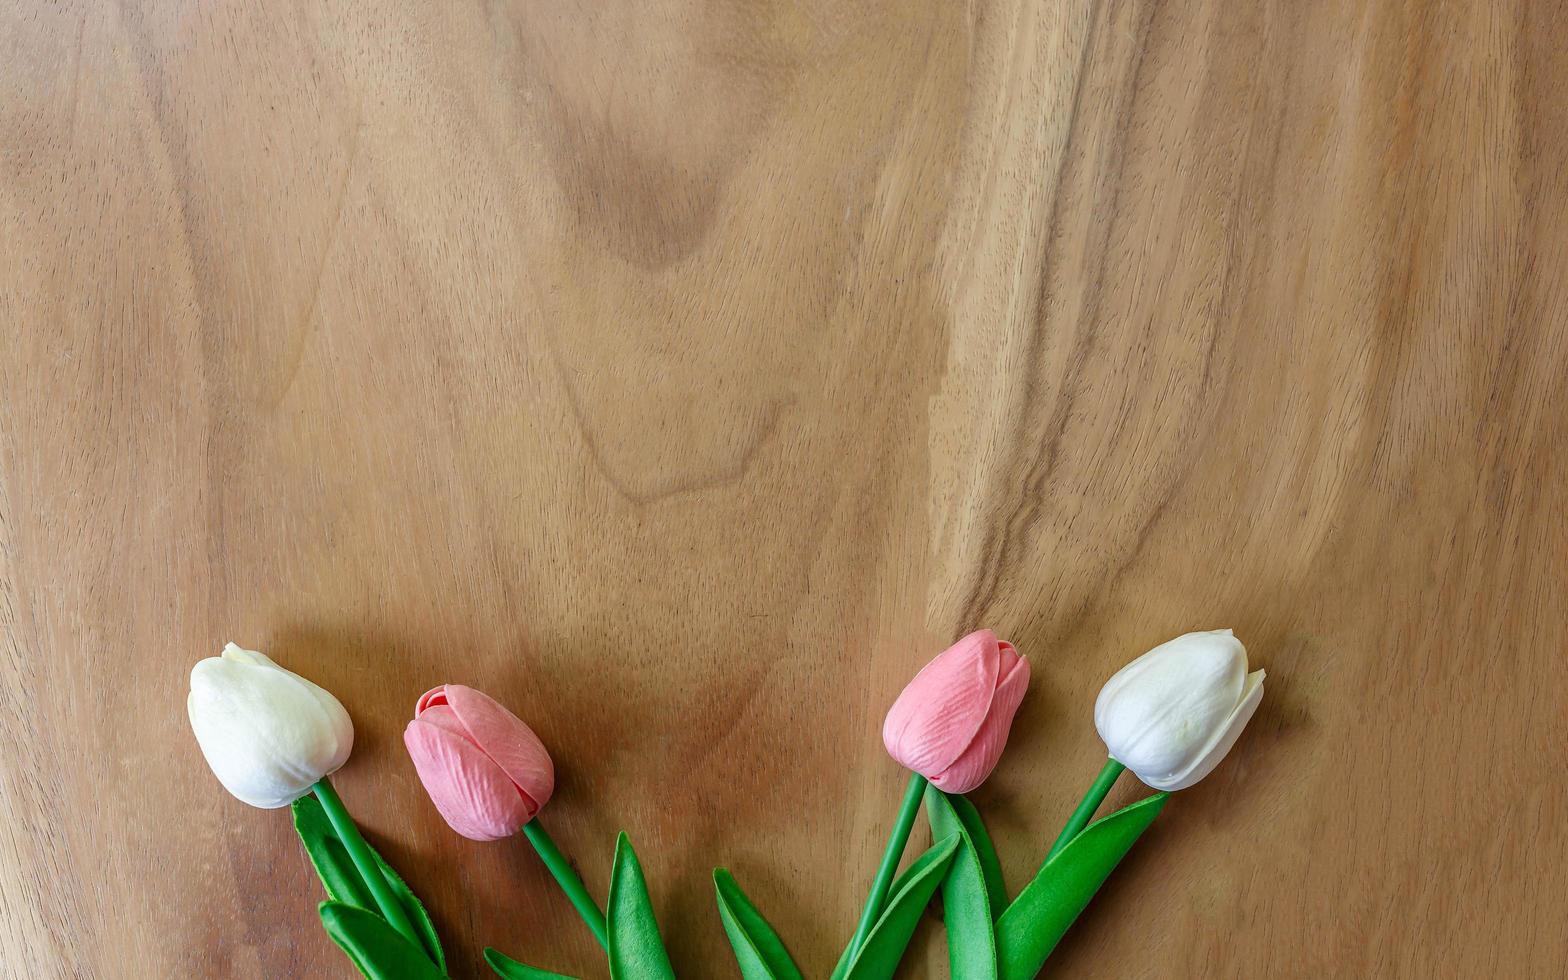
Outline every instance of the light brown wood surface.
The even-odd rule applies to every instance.
[[[337,785],[368,833],[429,902],[462,977],[479,977],[486,942],[542,966],[603,978],[603,960],[522,840],[476,845],[449,832],[422,793],[398,737],[419,693],[443,680],[480,686],[523,714],[555,753],[561,788],[542,818],[602,898],[616,829],[634,836],[681,976],[734,977],[708,873],[730,866],[815,978],[825,976],[854,921],[905,778],[879,745],[881,713],[917,667],[959,633],[990,625],[1032,658],[1035,679],[998,772],[976,795],[1018,887],[1103,759],[1090,717],[1097,687],[1127,658],[1186,629],[1234,626],[1269,677],[1262,709],[1222,767],[1172,803],[1050,962],[1060,977],[1548,977],[1568,973],[1568,612],[1568,8],[1553,2],[681,2],[293,3],[0,1],[0,973],[7,977],[349,977],[315,918],[320,891],[283,813],[250,810],[225,794],[203,764],[184,714],[189,666],[230,639],[261,648],[336,692],[354,715],[358,744]],[[917,936],[904,976],[946,976],[941,931],[933,922]]]

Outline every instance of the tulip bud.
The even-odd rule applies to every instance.
[[[317,685],[275,664],[261,653],[244,650],[230,642],[219,657],[204,658],[192,668],[187,706],[191,724],[206,761],[225,788],[241,801],[260,808],[280,808],[307,794],[315,783],[344,765],[353,745],[353,726],[346,711],[334,696]]]
[[[929,779],[938,789],[951,794],[967,793],[982,783],[994,769],[1005,746],[1012,720],[1025,694],[1030,675],[1029,664],[1010,643],[999,641],[991,630],[979,630],[958,641],[924,667],[904,689],[886,716],[882,737],[887,750],[896,761]]]
[[[1188,633],[1157,646],[1117,672],[1103,687],[1095,705],[1095,724],[1112,757],[1132,770],[1142,781],[1154,789],[1172,791],[1192,786],[1213,770],[1230,749],[1262,699],[1264,670],[1249,673],[1245,648],[1229,629],[1214,631]]]
[[[444,685],[427,692],[417,702],[415,717],[406,728],[403,739],[424,787],[444,819],[457,833],[477,841],[497,840],[516,833],[547,803],[554,789],[554,765],[542,742],[526,724],[501,705],[479,691],[460,685]]]

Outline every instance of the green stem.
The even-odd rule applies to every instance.
[[[1049,851],[1046,861],[1050,860],[1078,835],[1089,822],[1118,778],[1125,770],[1125,766],[1114,758],[1109,758],[1094,782],[1073,813]]]
[[[607,949],[607,927],[604,915],[571,865],[536,819],[529,822],[523,828],[525,834],[559,885],[601,945]]]
[[[850,947],[849,957],[851,961],[868,937],[886,901],[890,887],[905,849],[927,785],[926,777],[912,772],[899,813]]]
[[[385,920],[419,949],[424,948],[407,916],[384,878],[372,852],[364,840],[329,781],[323,777],[312,789],[320,802],[327,817],[373,897]]]

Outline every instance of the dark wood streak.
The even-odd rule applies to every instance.
[[[1099,299],[1104,280],[1097,276],[1091,282],[1089,298],[1076,320],[1072,346],[1063,375],[1066,387],[1052,400],[1053,410],[1042,422],[1036,415],[1043,400],[1029,398],[1013,427],[1010,441],[1019,457],[1032,460],[1012,509],[986,531],[979,574],[962,606],[960,622],[967,629],[990,623],[988,608],[995,601],[999,583],[1011,568],[1014,555],[1040,516],[1046,485],[1058,460],[1082,382],[1080,368],[1087,365],[1097,338],[1088,326],[1098,321]],[[1038,372],[1042,349],[1047,339],[1052,297],[1051,280],[1061,234],[1061,209],[1065,191],[1074,185],[1081,166],[1072,150],[1081,136],[1083,98],[1091,75],[1089,57],[1101,35],[1105,6],[1096,1],[1075,86],[1068,136],[1063,148],[1062,178],[1053,198],[1045,233],[1050,244],[1038,276],[1030,320],[1039,325],[1028,334],[1026,364]],[[1137,33],[1141,40],[1121,114],[1126,114],[1141,71],[1152,7],[1143,14],[1144,28]],[[1102,267],[1108,263],[1109,222],[1097,245]],[[1122,181],[1113,179],[1109,212],[1114,215]],[[1028,447],[1044,432],[1043,449],[1035,454]],[[1123,124],[1114,131],[1119,144],[1125,142],[1127,129]],[[1031,384],[1030,395],[1039,395]],[[1119,150],[1112,158],[1122,159]]]

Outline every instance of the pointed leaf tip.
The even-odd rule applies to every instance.
[[[365,909],[329,899],[318,906],[318,913],[328,934],[347,955],[364,976],[370,980],[444,980],[446,974],[429,960],[422,950],[399,933],[377,915]]]
[[[292,807],[295,829],[330,900],[365,909],[380,917],[373,897],[320,803],[313,795],[295,801]],[[384,879],[414,928],[426,957],[443,973],[446,968],[443,951],[431,918],[422,903],[385,859],[372,847],[371,852]]]
[[[791,958],[777,933],[750,901],[728,870],[719,867],[713,872],[720,916],[744,980],[803,980],[802,974]]]
[[[673,970],[664,947],[641,866],[624,830],[618,835],[608,902],[609,962],[612,980],[674,980]]]
[[[492,947],[485,947],[484,958],[493,971],[505,980],[576,980],[569,976],[529,966],[513,959]]]
[[[903,956],[916,927],[932,897],[944,878],[961,842],[959,834],[951,834],[935,844],[917,859],[901,877],[895,886],[886,908],[868,936],[864,945],[849,963],[844,976],[849,980],[890,980]]]
[[[1166,804],[1169,793],[1155,793],[1091,824],[1043,866],[996,923],[996,937],[1001,980],[1030,980],[1037,975],[1050,953],[1129,850]]]

